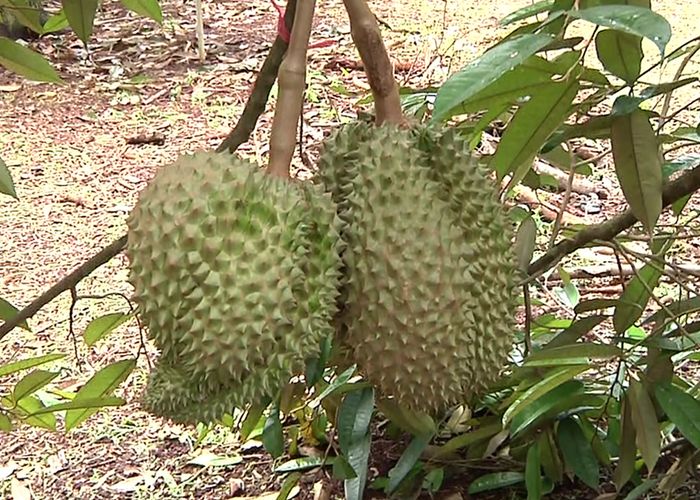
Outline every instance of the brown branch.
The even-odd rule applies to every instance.
[[[614,239],[618,234],[634,225],[638,221],[629,209],[624,212],[603,223],[587,227],[575,234],[572,238],[561,241],[553,247],[528,267],[528,275],[533,276],[538,275],[557,264],[563,257],[596,240],[608,241]],[[676,201],[700,189],[700,167],[696,167],[667,184],[663,190],[663,206],[667,207]]]
[[[273,43],[256,79],[252,92],[235,127],[216,149],[217,153],[227,151],[234,153],[240,145],[247,141],[255,128],[260,115],[264,112],[272,88],[277,78],[278,71],[289,45],[278,35]],[[293,30],[293,23],[297,0],[289,0],[285,12],[284,21],[289,30]]]
[[[54,299],[61,293],[67,290],[73,289],[79,282],[90,274],[96,269],[110,260],[119,253],[120,253],[126,244],[127,236],[125,235],[101,250],[87,261],[78,267],[60,280],[45,292],[38,297],[11,319],[7,321],[0,326],[0,339],[7,335],[10,331],[20,324],[33,316],[43,307]]]
[[[268,172],[272,175],[289,178],[291,161],[296,147],[296,131],[302,109],[306,78],[307,50],[311,33],[315,4],[315,0],[298,0],[294,24],[286,57],[280,66],[278,74],[279,90],[270,139],[270,148]]]
[[[402,111],[398,85],[394,77],[392,65],[386,50],[376,18],[369,8],[365,0],[343,0],[350,20],[352,37],[362,60],[374,99],[377,125],[385,122],[399,124],[404,123],[405,119]]]

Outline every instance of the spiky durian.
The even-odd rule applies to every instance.
[[[130,262],[130,278],[143,321],[167,365],[173,366],[200,384],[206,382],[209,393],[214,394],[219,388],[248,396],[268,394],[293,373],[302,369],[306,360],[319,352],[321,340],[333,332],[331,321],[335,313],[340,267],[338,228],[339,221],[331,198],[315,186],[302,185],[267,175],[254,164],[227,154],[199,153],[183,157],[160,171],[143,191],[129,218],[127,252]],[[155,380],[167,380],[165,372]]]
[[[343,338],[367,378],[385,394],[414,410],[436,411],[451,403],[464,401],[497,378],[511,346],[514,299],[512,279],[513,262],[509,249],[509,227],[486,172],[471,160],[467,150],[451,135],[421,129],[402,130],[392,125],[378,127],[356,122],[339,130],[326,144],[320,163],[320,181],[333,196],[344,224],[342,235],[347,244],[343,256],[345,265],[344,306],[338,317],[345,330]]]

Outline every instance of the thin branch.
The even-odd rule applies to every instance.
[[[255,128],[260,115],[264,112],[272,88],[276,80],[279,69],[289,45],[278,35],[273,43],[256,79],[252,92],[246,104],[239,120],[234,128],[215,151],[220,152],[228,151],[232,153],[236,151],[240,145],[247,141]],[[290,31],[293,27],[293,21],[296,8],[296,0],[288,0],[284,18],[285,24]]]
[[[67,290],[74,288],[79,282],[90,274],[96,269],[107,262],[120,253],[126,244],[127,236],[125,235],[101,250],[82,265],[78,266],[74,271],[64,277],[20,311],[17,315],[0,326],[0,339],[4,338],[12,329],[33,316],[43,307],[54,299],[61,293]]]
[[[629,209],[605,222],[587,227],[581,230],[571,238],[561,241],[553,247],[528,267],[528,274],[532,277],[541,274],[555,265],[564,257],[596,240],[609,241],[625,230],[634,225],[638,221]],[[663,190],[663,206],[666,207],[678,200],[693,193],[700,188],[700,167],[696,167],[666,185]]]

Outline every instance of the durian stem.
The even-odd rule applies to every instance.
[[[290,166],[296,145],[296,133],[299,119],[302,109],[305,86],[307,51],[312,25],[315,6],[315,0],[297,0],[297,6],[287,54],[280,67],[278,78],[279,90],[270,139],[270,157],[268,169],[268,174],[284,177],[290,177]]]
[[[405,121],[401,107],[399,89],[393,73],[393,68],[385,47],[377,21],[365,0],[343,0],[350,20],[352,37],[362,60],[375,103],[376,124],[388,123],[401,124]]]

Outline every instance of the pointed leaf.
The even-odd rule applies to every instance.
[[[80,409],[111,407],[121,406],[127,403],[122,398],[112,397],[105,397],[101,398],[82,399],[79,401],[70,401],[68,402],[55,404],[36,411],[31,414],[34,416],[61,411]]]
[[[615,345],[591,343],[586,342],[545,349],[535,352],[526,359],[525,365],[530,366],[554,366],[568,364],[583,364],[594,359],[609,359],[619,357],[623,355],[623,351]]]
[[[640,451],[648,470],[652,472],[660,455],[661,433],[660,426],[657,420],[656,412],[653,404],[646,389],[642,383],[633,379],[628,390],[629,400],[632,419],[636,432],[636,444]]]
[[[513,23],[536,15],[544,12],[548,12],[554,4],[554,0],[540,0],[517,10],[509,14],[500,20],[499,23],[502,27]]]
[[[0,365],[0,377],[4,376],[47,363],[64,358],[65,354],[53,353],[37,357],[25,359],[3,365]]]
[[[655,266],[647,264],[629,281],[624,291],[619,298],[617,307],[615,309],[613,317],[613,325],[616,332],[621,335],[625,333],[642,315],[651,297],[651,295],[648,290],[654,290],[658,284],[662,274],[662,270],[660,270],[658,265]]]
[[[488,439],[501,431],[503,428],[501,422],[497,422],[492,424],[481,426],[469,432],[453,437],[446,443],[438,448],[433,456],[437,457],[444,456],[454,452],[460,449],[465,448],[477,442]]]
[[[47,19],[43,26],[43,33],[51,33],[60,31],[65,29],[69,27],[69,25],[64,12],[62,10],[57,13],[51,16]]]
[[[608,317],[601,315],[592,315],[576,321],[547,343],[543,349],[543,351],[547,351],[553,348],[557,348],[575,343],[584,335],[592,330]]]
[[[269,405],[269,400],[259,404],[254,404],[249,408],[246,416],[240,427],[240,435],[243,442],[247,441],[249,437],[257,426],[261,419],[265,410]]]
[[[157,23],[162,24],[163,18],[161,8],[158,0],[121,0],[121,3],[128,9],[138,14],[155,20]]]
[[[569,81],[550,83],[541,86],[531,97],[527,102],[520,107],[507,127],[495,153],[490,162],[490,167],[497,172],[500,179],[510,173],[514,173],[513,185],[521,180],[530,167],[535,156],[547,139],[561,124],[570,113],[571,104],[578,91],[579,85],[578,81],[573,78]]]
[[[342,455],[338,455],[333,462],[333,476],[336,480],[343,481],[350,479],[356,478],[358,476],[353,469],[347,461]]]
[[[514,68],[552,41],[552,37],[544,34],[527,34],[504,42],[494,47],[449,78],[438,91],[432,118],[433,123],[447,118],[450,111],[464,101],[495,81],[502,75]]]
[[[564,408],[571,408],[578,405],[578,398],[583,392],[584,386],[579,380],[571,380],[557,387],[545,394],[534,402],[513,418],[510,428],[513,437],[531,427],[534,423],[544,415],[549,413],[555,409]]]
[[[663,325],[669,318],[669,313],[674,315],[676,317],[691,313],[700,311],[700,295],[699,295],[667,304],[664,308],[659,310],[644,320],[642,324],[655,324],[656,328]]]
[[[527,500],[540,500],[543,495],[542,479],[540,471],[541,470],[540,455],[539,442],[534,442],[529,447],[526,460],[525,482],[528,495],[527,496]]]
[[[131,318],[131,314],[116,313],[112,313],[94,319],[88,324],[84,332],[83,337],[85,342],[88,346],[92,346],[98,341],[114,330],[129,319]]]
[[[655,394],[660,405],[668,417],[678,428],[683,435],[696,449],[700,449],[700,402],[695,398],[686,392],[673,385],[668,384],[660,384],[655,387]]]
[[[653,478],[646,480],[631,490],[624,500],[638,500],[642,499],[647,498],[646,494],[652,491],[656,486],[660,479],[661,478]]]
[[[13,305],[4,299],[0,298],[0,320],[8,321],[15,317],[19,312]],[[28,325],[26,321],[22,321],[18,326],[26,330],[32,332]],[[2,181],[2,162],[0,159],[0,184]],[[0,371],[0,375],[2,374]]]
[[[621,414],[621,433],[618,462],[613,474],[613,479],[617,490],[620,491],[629,480],[634,472],[637,455],[637,447],[635,441],[636,432],[634,426],[631,413],[631,406],[629,400],[629,395],[626,393],[622,403]]]
[[[54,414],[47,414],[32,416],[40,410],[44,409],[45,406],[39,399],[32,395],[24,398],[16,402],[16,407],[24,417],[24,422],[31,426],[54,431],[56,430],[56,420]]]
[[[7,12],[22,25],[27,27],[37,34],[42,34],[43,31],[40,19],[40,9],[35,5],[25,0],[0,0],[0,8]]]
[[[613,117],[611,131],[612,147],[616,173],[626,199],[635,217],[642,222],[650,235],[662,210],[662,173],[657,140],[650,122],[645,112],[638,109],[629,114]]]
[[[54,69],[41,55],[7,38],[0,37],[0,64],[10,71],[20,75],[31,80],[55,83],[61,83],[63,82]]]
[[[264,447],[273,458],[279,458],[284,452],[284,438],[282,426],[279,416],[279,411],[278,407],[273,405],[272,411],[271,411],[266,420],[262,436],[262,440]]]
[[[95,15],[98,5],[98,0],[61,0],[63,10],[70,25],[80,40],[86,45],[92,33]]]
[[[504,414],[502,420],[505,427],[511,420],[542,396],[557,387],[570,380],[577,375],[589,369],[588,365],[565,367],[553,370],[547,376],[524,392],[515,400]]]
[[[602,30],[597,35],[595,41],[598,57],[606,70],[628,83],[633,83],[639,75],[641,70],[641,63],[643,55],[642,50],[642,39],[638,36],[614,30]]]
[[[288,475],[285,479],[282,484],[280,491],[276,496],[275,500],[286,500],[293,497],[298,493],[300,489],[298,483],[302,476],[300,472],[296,472]]]
[[[13,390],[12,395],[14,401],[18,401],[35,392],[46,385],[59,375],[59,372],[51,372],[43,370],[35,370],[26,375],[18,381]]]
[[[301,457],[299,458],[293,459],[283,463],[278,467],[274,469],[274,473],[286,473],[300,471],[306,471],[327,465],[331,465],[334,459],[333,457],[326,459],[323,457]]]
[[[617,304],[617,299],[591,299],[580,302],[574,309],[574,312],[578,315],[587,312],[595,311],[608,308],[613,307]],[[595,316],[600,317],[605,318],[605,316]]]
[[[355,364],[347,369],[335,378],[332,383],[327,386],[319,395],[314,398],[310,405],[313,407],[318,405],[322,400],[330,395],[345,385],[352,377],[356,369]]]
[[[0,432],[10,432],[13,430],[13,426],[11,421],[9,417],[4,413],[0,412]]]
[[[8,168],[1,157],[0,160],[0,193],[8,195],[18,199],[15,189],[13,181],[9,172]],[[3,316],[2,307],[3,303],[8,305],[10,304],[0,298],[0,319],[8,319]],[[0,59],[2,56],[0,53]]]
[[[371,449],[371,434],[368,428],[366,434],[358,441],[352,443],[346,455],[347,461],[350,465],[357,476],[344,481],[344,491],[346,500],[362,500],[364,497],[365,486],[367,481],[369,456]]]
[[[565,462],[574,473],[578,477],[587,485],[593,489],[597,489],[599,484],[600,476],[599,466],[590,443],[586,438],[580,426],[574,418],[569,417],[559,422],[557,433],[557,440]]]
[[[563,466],[554,438],[553,432],[551,427],[547,427],[539,436],[537,440],[538,446],[540,453],[540,462],[547,478],[552,482],[556,484],[560,483],[563,479]]]
[[[362,440],[369,426],[374,408],[374,392],[372,388],[366,388],[360,391],[354,391],[346,395],[339,409],[337,421],[338,438],[341,450],[347,454],[353,443]]]
[[[431,434],[420,436],[415,436],[394,467],[389,471],[388,475],[389,481],[385,491],[389,494],[394,492],[411,471],[432,438]]]
[[[524,474],[517,472],[498,472],[484,475],[476,479],[469,485],[468,492],[471,495],[486,491],[494,490],[509,487],[523,482],[525,478]]]
[[[665,18],[646,7],[627,5],[605,5],[579,10],[572,10],[568,13],[573,17],[585,20],[598,25],[630,34],[648,38],[658,47],[659,51],[663,54],[666,46],[671,37],[671,26]]]
[[[518,268],[522,271],[527,272],[527,269],[532,259],[535,250],[536,244],[537,228],[533,218],[529,216],[521,222],[521,223],[517,231],[515,243],[515,251],[517,256]]]
[[[126,359],[111,364],[103,368],[93,375],[80,389],[77,393],[73,401],[77,403],[83,400],[106,397],[104,396],[110,396],[113,392],[128,376],[136,365],[136,361],[132,359]],[[93,408],[67,410],[65,418],[66,431],[71,430],[94,414],[97,410]]]

